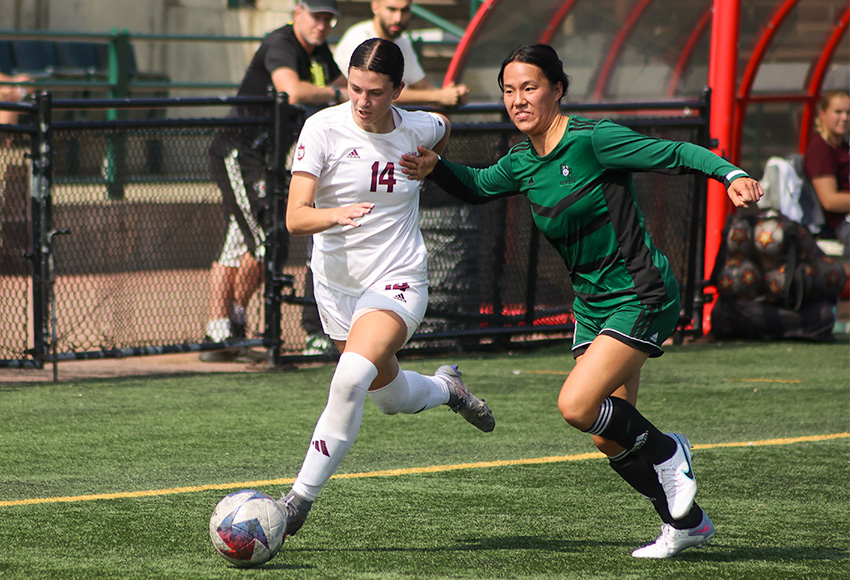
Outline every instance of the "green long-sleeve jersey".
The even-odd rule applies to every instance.
[[[648,171],[670,174],[701,173],[727,184],[733,179],[746,176],[745,172],[704,148],[690,143],[670,141],[646,136],[608,120],[591,120],[572,116],[559,144],[547,156],[539,157],[528,140],[516,145],[494,165],[483,169],[472,168],[446,161],[439,162],[430,178],[455,197],[474,203],[482,203],[510,195],[523,194],[530,200],[534,223],[566,262],[577,298],[588,308],[605,309],[636,300],[645,305],[662,305],[679,296],[678,288],[667,259],[652,243],[637,203],[631,172]]]

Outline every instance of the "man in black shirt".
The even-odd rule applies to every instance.
[[[210,161],[212,174],[222,193],[226,236],[220,256],[211,268],[210,293],[210,319],[207,326],[206,340],[214,342],[243,337],[245,332],[245,310],[251,297],[262,282],[265,233],[262,228],[262,213],[265,206],[265,158],[271,139],[260,127],[235,127],[219,131],[210,147]],[[267,96],[270,91],[287,93],[290,104],[316,107],[339,103],[348,99],[346,82],[335,62],[326,41],[339,15],[337,0],[300,0],[294,11],[293,22],[273,31],[266,36],[249,65],[238,91],[237,96]],[[260,117],[269,115],[265,105],[234,106],[227,116],[237,118]],[[208,362],[232,360],[239,354],[238,350],[201,353],[201,359]]]

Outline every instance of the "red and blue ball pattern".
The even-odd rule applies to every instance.
[[[251,567],[263,564],[275,556],[280,549],[284,540],[285,516],[274,500],[267,494],[253,490],[241,490],[225,497],[217,505],[210,520],[210,538],[218,553],[231,563],[240,567]]]

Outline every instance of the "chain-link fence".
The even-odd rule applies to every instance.
[[[267,107],[269,116],[239,120],[192,117],[193,107],[231,106],[245,99],[126,99],[115,101],[56,100],[42,92],[26,107],[27,123],[0,127],[0,176],[2,183],[0,230],[0,366],[41,366],[45,361],[265,346],[277,360],[303,356],[307,335],[301,323],[307,259],[307,238],[284,235],[285,155],[304,117],[299,109],[285,105],[285,96],[252,100]],[[464,206],[427,181],[422,193],[421,226],[429,252],[430,303],[426,318],[407,349],[472,349],[568,335],[572,328],[572,292],[564,263],[535,230],[525,198],[518,196],[482,206]],[[218,257],[225,234],[221,193],[211,175],[209,152],[213,138],[222,130],[267,135],[266,183],[270,201],[265,221],[266,237],[265,283],[248,304],[245,338],[215,344],[205,335],[214,297],[211,267]],[[699,281],[705,180],[692,176],[672,177],[641,173],[635,176],[648,226],[658,246],[667,254],[683,287],[682,326],[699,326]],[[491,165],[523,136],[505,122],[464,122],[455,120],[447,158],[476,166]],[[692,113],[707,111],[707,106],[691,103],[659,118],[620,114],[620,121],[651,135],[706,144],[707,118]]]
[[[29,350],[34,347],[32,340],[33,306],[33,281],[30,262],[25,257],[30,250],[32,235],[30,208],[28,193],[30,186],[31,165],[30,160],[32,145],[30,135],[22,130],[14,131],[9,127],[0,125],[0,358],[27,358]]]

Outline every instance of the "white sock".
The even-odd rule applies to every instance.
[[[310,501],[314,500],[351,448],[361,425],[364,405],[368,389],[378,372],[375,366],[363,356],[353,353],[343,353],[340,357],[333,377],[331,381],[327,404],[315,427],[310,446],[292,490]]]
[[[207,330],[207,334],[213,342],[220,342],[231,336],[231,326],[230,321],[227,317],[223,319],[216,319],[208,322]]]
[[[400,371],[394,379],[387,385],[377,390],[369,391],[369,396],[378,408],[385,414],[413,414],[448,403],[449,395],[448,388],[444,382],[432,376],[426,376],[410,371]]]

